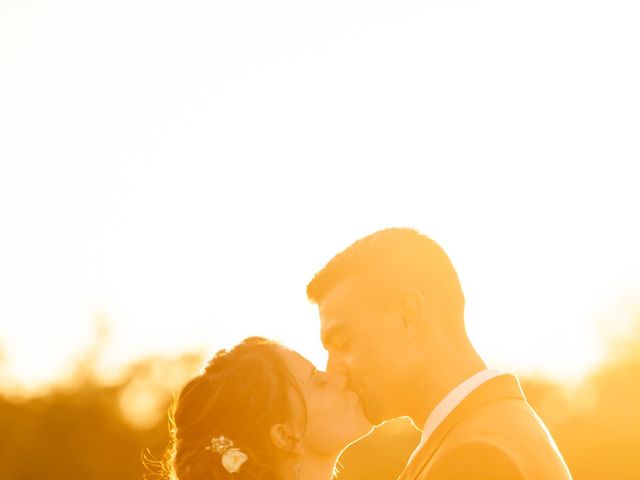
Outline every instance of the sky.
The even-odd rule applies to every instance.
[[[251,334],[276,338],[322,365],[326,358],[320,344],[317,311],[305,298],[306,282],[336,253],[360,237],[387,226],[411,226],[437,240],[450,255],[459,273],[467,300],[466,321],[472,340],[488,363],[504,370],[537,373],[564,380],[580,378],[604,359],[606,332],[620,330],[630,316],[625,306],[640,298],[640,245],[638,170],[640,155],[640,4],[632,0],[476,1],[180,1],[3,1],[0,5],[0,340],[5,378],[30,388],[63,377],[92,342],[97,316],[107,320],[111,330],[104,361],[110,369],[147,355],[227,347]]]

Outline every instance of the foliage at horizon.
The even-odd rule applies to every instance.
[[[118,381],[106,385],[95,371],[101,343],[97,342],[78,362],[74,375],[50,390],[32,397],[22,397],[0,392],[0,478],[10,480],[98,480],[156,478],[153,459],[160,459],[166,447],[168,429],[166,413],[175,393],[183,382],[197,371],[203,360],[202,355],[190,354],[174,358],[147,358],[132,364]],[[634,480],[640,478],[640,456],[636,453],[640,439],[640,331],[638,327],[632,334],[614,344],[608,362],[577,386],[569,388],[546,380],[520,377],[528,399],[549,428],[576,479],[585,480],[599,479]],[[341,459],[338,479],[343,480],[393,480],[419,439],[419,433],[406,421],[393,421],[379,427],[374,434],[347,450]]]

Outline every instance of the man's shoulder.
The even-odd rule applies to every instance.
[[[525,399],[503,399],[483,406],[470,413],[464,420],[462,424],[468,427],[474,428],[480,428],[487,424],[494,426],[498,428],[502,427],[510,430],[523,428],[524,429],[536,429],[540,428],[541,424],[540,420]]]
[[[452,428],[442,442],[441,449],[446,451],[458,448],[465,445],[469,448],[478,448],[482,445],[484,449],[503,452],[517,463],[528,463],[527,459],[536,459],[545,458],[556,453],[553,442],[545,426],[525,401],[517,400],[503,400],[482,407],[473,412]]]
[[[510,480],[531,479],[569,479],[570,475],[558,450],[547,429],[525,399],[515,378],[505,375],[496,378],[476,390],[455,409],[434,432],[426,443],[416,452],[401,478],[405,479],[438,480],[471,478],[476,479]]]
[[[565,474],[566,468],[546,428],[525,401],[506,400],[487,405],[478,409],[452,428],[432,456],[427,466],[428,480],[440,480],[460,478],[503,480],[519,480],[525,478],[568,478]]]

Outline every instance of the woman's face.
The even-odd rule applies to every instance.
[[[339,374],[330,374],[326,372],[316,370],[312,363],[297,353],[287,349],[283,349],[283,354],[292,374],[300,386],[305,398],[307,417],[307,422],[302,441],[305,452],[333,455],[338,453],[351,443],[365,435],[371,430],[372,426],[364,414],[359,398],[356,394],[346,388],[346,379]]]

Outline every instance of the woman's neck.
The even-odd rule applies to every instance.
[[[333,471],[338,455],[316,455],[312,453],[304,453],[297,461],[287,462],[283,469],[281,477],[282,480],[331,480],[333,477]]]

